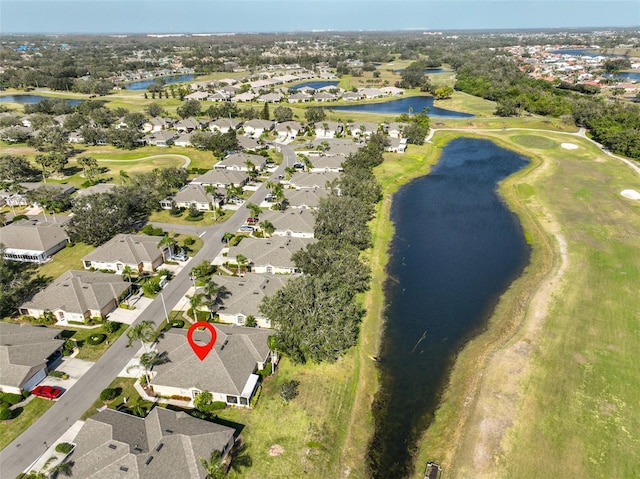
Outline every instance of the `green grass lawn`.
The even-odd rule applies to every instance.
[[[75,328],[68,326],[64,328],[65,330],[62,335],[65,338],[71,338],[77,341],[80,347],[78,355],[76,357],[83,360],[94,362],[98,360],[115,340],[124,333],[128,326],[123,323],[118,330],[113,333],[107,335],[106,340],[97,345],[91,345],[86,341],[90,336],[96,334],[104,334],[101,327],[86,329]]]
[[[178,217],[170,215],[169,210],[161,210],[152,212],[149,218],[149,222],[170,223],[180,225],[205,226],[211,226],[215,224],[222,223],[233,213],[223,209],[223,214],[217,214],[215,222],[214,219],[213,212],[205,212],[203,218],[197,221],[187,221],[187,211]]]
[[[82,243],[77,243],[73,246],[69,245],[54,255],[51,261],[39,267],[38,271],[40,274],[54,278],[58,277],[69,270],[82,270],[83,268],[82,258],[95,249],[93,246]]]
[[[19,416],[9,421],[0,422],[0,430],[3,432],[0,435],[0,450],[5,448],[9,444],[30,426],[52,406],[54,402],[43,398],[35,397],[23,408]]]
[[[123,399],[127,398],[127,405],[134,405],[140,397],[134,386],[136,379],[132,378],[116,377],[108,387],[109,388],[114,389],[118,392],[118,396],[106,405],[111,409],[117,410],[117,408],[123,404]],[[98,412],[98,409],[106,404],[98,397],[90,408],[81,416],[80,420],[85,420]],[[151,407],[152,403],[144,400],[143,404],[148,409]]]

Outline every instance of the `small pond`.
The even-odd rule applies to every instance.
[[[424,108],[429,108],[428,116],[432,117],[455,118],[471,118],[475,115],[441,108],[434,106],[434,98],[431,96],[413,96],[379,103],[362,104],[356,105],[330,107],[331,110],[340,111],[347,111],[373,113],[388,114],[417,113],[422,112]]]
[[[10,95],[0,96],[0,102],[12,102],[22,104],[34,104],[46,99],[55,99],[55,97],[49,97],[40,95],[26,94],[19,94],[17,95]],[[71,106],[75,106],[84,101],[85,100],[73,99],[64,99],[68,101]]]
[[[187,74],[185,75],[166,76],[160,77],[156,77],[144,80],[135,81],[127,84],[125,88],[128,90],[146,90],[148,86],[152,85],[161,81],[164,85],[174,84],[192,81],[195,75]]]

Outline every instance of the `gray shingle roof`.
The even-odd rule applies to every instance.
[[[338,178],[340,174],[336,172],[310,173],[304,172],[298,172],[293,175],[289,182],[293,186],[297,188],[326,188],[326,184]]]
[[[271,222],[277,231],[288,231],[302,233],[314,233],[315,217],[312,211],[307,209],[290,209],[285,211],[268,210],[263,212],[261,216],[261,220],[267,220]]]
[[[69,238],[60,223],[46,222],[35,219],[25,219],[1,228],[0,229],[0,242],[8,248],[37,251],[46,251],[56,245]]]
[[[256,369],[257,363],[265,361],[269,353],[267,338],[274,333],[268,329],[248,328],[232,325],[215,324],[217,335],[215,346],[203,361],[195,355],[187,340],[187,329],[172,329],[164,333],[158,341],[157,349],[160,353],[166,352],[170,362],[155,366],[153,370],[156,374],[150,383],[187,389],[192,388],[218,393],[239,396],[250,376]],[[208,331],[195,331],[192,338],[197,342],[208,343],[211,335]]]
[[[325,189],[313,189],[309,188],[307,189],[302,189],[298,190],[290,189],[285,189],[285,196],[287,199],[289,206],[294,207],[298,207],[305,206],[311,208],[318,208],[320,199],[325,197],[330,193]]]
[[[124,234],[118,234],[110,240],[97,248],[83,258],[83,261],[113,262],[118,261],[124,264],[132,264],[137,265],[143,262],[152,262],[162,255],[162,251],[158,244],[161,238],[155,236]]]
[[[32,299],[22,304],[19,308],[58,310],[72,313],[83,314],[90,310],[102,310],[109,302],[118,297],[129,288],[129,284],[124,281],[121,276],[97,272],[71,270],[61,276],[43,290],[35,294]]]
[[[309,238],[281,237],[275,236],[267,239],[261,239],[249,237],[244,239],[237,246],[229,248],[227,258],[233,262],[238,255],[244,255],[255,266],[264,266],[269,265],[284,268],[291,268],[296,266],[291,259],[291,255],[297,251],[316,241],[315,239]]]
[[[15,387],[21,387],[33,374],[46,366],[47,359],[62,347],[64,340],[55,338],[62,332],[53,328],[36,327],[24,324],[0,323],[0,385]]]
[[[154,479],[161,478],[181,479],[204,478],[206,474],[199,461],[200,457],[208,459],[212,451],[217,450],[222,451],[234,436],[234,429],[221,425],[191,417],[183,412],[176,412],[156,406],[145,419],[108,409],[98,413],[88,419],[80,430],[75,440],[77,445],[70,458],[75,463],[72,470],[74,476],[93,479],[130,478]]]
[[[216,170],[210,170],[195,179],[191,182],[195,184],[212,185],[230,185],[232,184],[237,185],[245,183],[248,178],[248,174],[245,172],[221,169]]]
[[[219,309],[222,313],[235,315],[242,314],[246,316],[262,317],[259,308],[260,303],[264,297],[271,295],[284,286],[286,282],[290,279],[289,275],[256,274],[250,273],[246,273],[243,277],[221,276],[214,276],[212,280],[219,286],[224,286],[228,293],[221,299],[222,305]]]

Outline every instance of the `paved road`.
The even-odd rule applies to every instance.
[[[33,464],[49,445],[53,444],[63,432],[76,422],[87,409],[91,406],[102,390],[106,388],[134,356],[137,347],[128,348],[128,338],[123,334],[87,372],[32,426],[0,452],[0,478],[5,479],[14,478]],[[204,246],[192,260],[190,264],[194,266],[205,260],[210,261],[219,254],[223,246],[222,237],[226,231],[235,232],[251,214],[243,204],[225,223],[209,227],[195,227],[204,232],[203,236]],[[186,267],[165,287],[162,294],[168,310],[172,310],[192,285],[189,275],[191,268]],[[133,324],[146,320],[154,321],[158,326],[164,318],[164,310],[160,295],[143,311]],[[264,182],[247,201],[258,204],[263,201],[267,193]],[[283,152],[291,162],[296,157],[291,147],[282,147]],[[273,179],[284,173],[286,162],[285,160],[272,175]]]

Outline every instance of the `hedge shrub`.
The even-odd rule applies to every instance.
[[[0,401],[9,405],[12,406],[22,401],[23,400],[23,396],[21,394],[17,394],[4,392],[0,394]]]
[[[8,408],[4,408],[0,409],[0,421],[2,421],[9,420],[13,418],[13,412]]]
[[[116,398],[118,393],[115,389],[107,388],[100,393],[100,400],[105,401],[110,401]]]
[[[68,443],[64,442],[56,445],[55,449],[57,453],[69,454],[74,448],[73,444]]]

